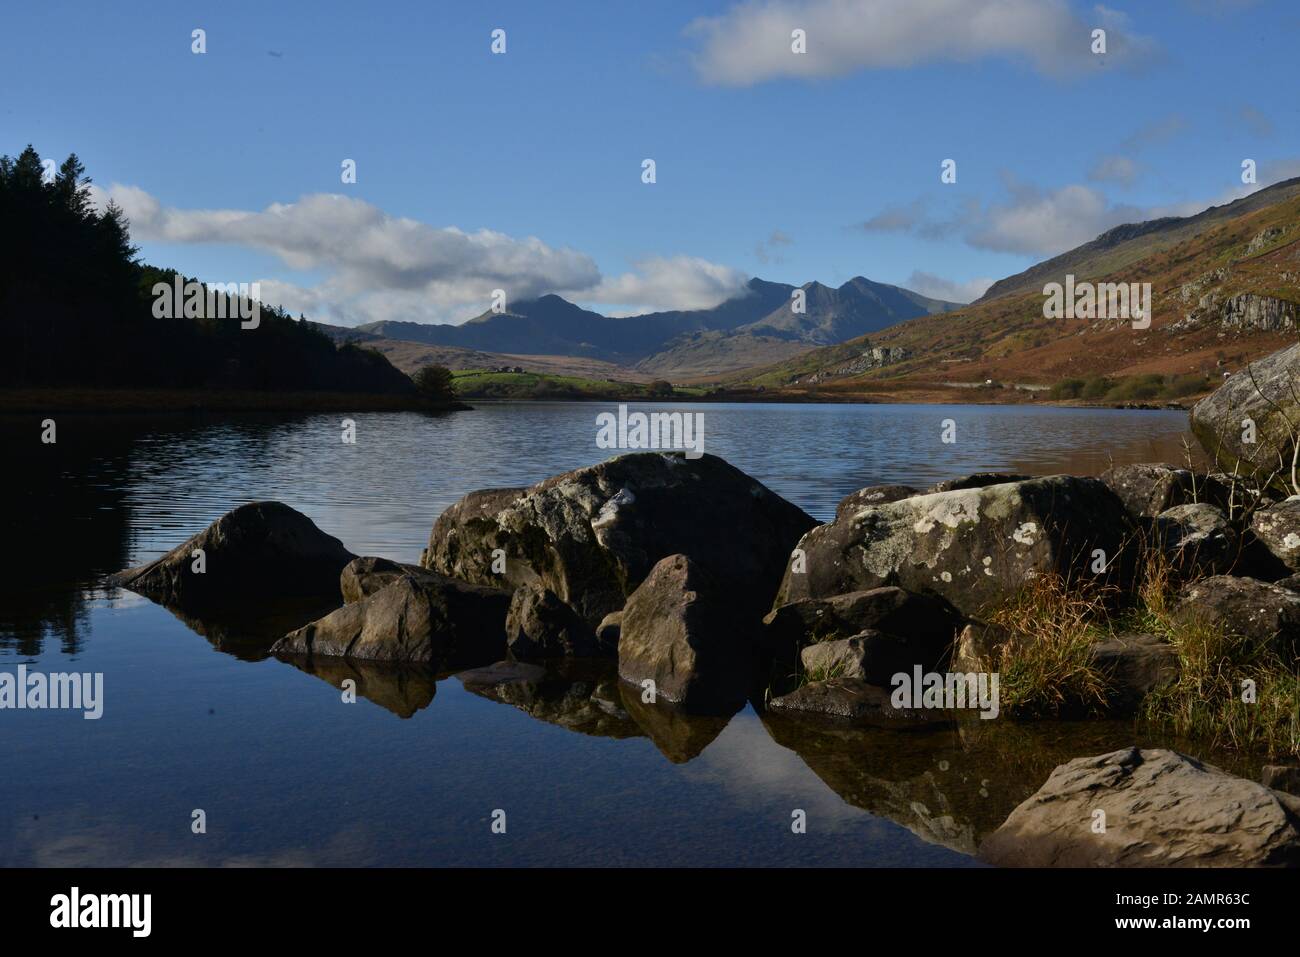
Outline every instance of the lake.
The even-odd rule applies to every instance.
[[[264,643],[181,618],[145,599],[104,585],[102,576],[161,555],[241,502],[276,498],[305,513],[354,552],[415,562],[439,513],[471,489],[524,485],[607,457],[596,445],[596,415],[610,407],[584,403],[502,403],[452,415],[356,414],[356,444],[342,443],[342,415],[227,419],[58,416],[56,445],[41,445],[39,417],[0,422],[8,450],[3,548],[11,563],[0,604],[0,669],[103,673],[103,717],[91,722],[75,711],[0,711],[0,865],[764,865],[967,866],[976,845],[1063,760],[1129,745],[1169,743],[1121,722],[1014,724],[1002,720],[925,733],[854,729],[761,716],[748,706],[730,719],[681,717],[626,698],[608,668],[552,667],[545,682],[491,698],[467,691],[453,675],[392,674],[372,667],[322,664],[315,674],[265,655]],[[872,483],[924,485],[973,471],[1097,474],[1110,462],[1183,461],[1185,413],[979,406],[634,405],[704,413],[705,446],[823,521],[845,494]],[[1183,745],[1183,749],[1250,774],[1249,762]],[[363,697],[346,704],[336,684],[356,677]],[[956,424],[956,442],[940,441],[945,418]],[[206,833],[192,833],[194,811],[205,814]],[[796,811],[806,814],[806,834],[791,830]],[[505,834],[490,826],[504,812]]]

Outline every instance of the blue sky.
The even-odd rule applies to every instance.
[[[326,321],[354,324],[379,318],[458,322],[486,309],[494,287],[516,298],[552,291],[611,312],[711,305],[749,277],[838,285],[856,274],[957,298],[1121,222],[1197,210],[1251,190],[1240,181],[1242,159],[1256,159],[1260,185],[1300,173],[1300,108],[1294,64],[1300,7],[1290,2],[1178,0],[1098,6],[1057,0],[779,0],[767,3],[436,3],[426,2],[41,3],[10,6],[0,40],[0,152],[14,154],[30,142],[47,158],[78,152],[98,187],[126,207],[146,259],[213,281],[263,281],[264,297]],[[807,30],[807,54],[790,53],[790,24]],[[1107,29],[1108,54],[1092,54],[1090,31]],[[940,163],[956,159],[957,183],[940,183]],[[357,161],[357,183],[339,182],[343,159]],[[656,160],[656,184],[640,181],[644,158]],[[494,28],[506,30],[506,53],[489,50]],[[206,30],[207,53],[190,51],[195,28]]]

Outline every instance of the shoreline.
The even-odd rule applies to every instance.
[[[278,392],[249,390],[213,391],[166,389],[29,388],[25,389],[0,389],[0,415],[22,415],[60,413],[93,414],[203,415],[212,414],[362,411],[422,411],[436,413],[473,410],[471,406],[460,400],[439,403],[408,395],[325,392]]]

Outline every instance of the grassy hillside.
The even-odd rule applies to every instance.
[[[1167,226],[1156,231],[1162,238],[1154,250],[1115,269],[1107,259],[1079,257],[1075,268],[1104,270],[1074,273],[1078,281],[1152,283],[1152,320],[1150,329],[1138,330],[1125,320],[1045,319],[1042,285],[981,301],[954,313],[916,318],[872,335],[726,378],[728,387],[745,388],[761,385],[793,393],[859,394],[867,397],[943,398],[946,393],[953,401],[1027,401],[1054,398],[1064,401],[1126,401],[1117,395],[1070,396],[1059,386],[1072,381],[1110,380],[1112,388],[1128,379],[1160,376],[1153,400],[1189,398],[1212,387],[1224,374],[1296,340],[1295,328],[1264,329],[1234,320],[1231,303],[1243,294],[1267,297],[1277,309],[1300,309],[1300,191],[1294,181],[1262,192],[1236,206],[1237,215],[1204,216],[1177,227],[1178,242],[1163,244],[1173,234]],[[900,359],[880,368],[860,369],[865,351],[873,347],[899,350]],[[1147,386],[1131,385],[1134,395],[1151,389]],[[1125,258],[1141,247],[1128,245]],[[993,388],[975,388],[992,380]]]

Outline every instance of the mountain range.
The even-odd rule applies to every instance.
[[[718,374],[782,359],[818,346],[837,343],[877,331],[915,317],[944,313],[961,307],[957,304],[933,299],[899,287],[856,277],[835,289],[814,281],[799,287],[751,278],[743,292],[710,309],[669,311],[626,317],[611,317],[587,310],[553,294],[514,303],[501,313],[487,311],[460,325],[436,325],[397,321],[374,322],[357,327],[358,339],[375,346],[375,338],[513,356],[561,356],[600,361],[643,372],[696,376]],[[802,289],[804,311],[795,311],[795,289]]]

